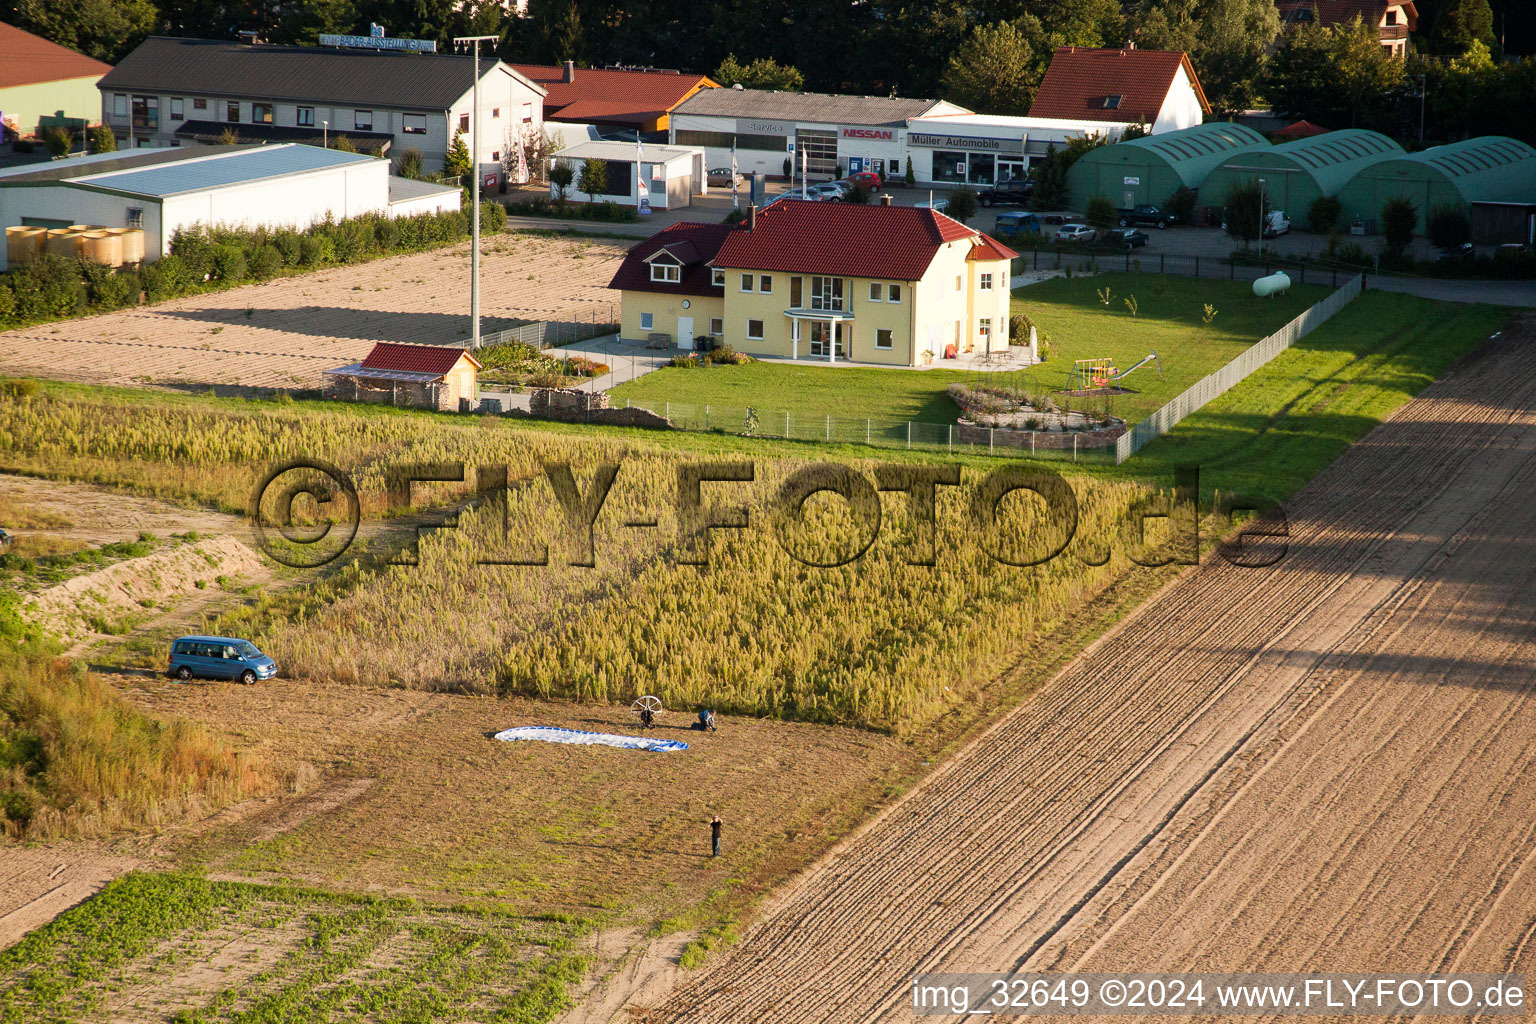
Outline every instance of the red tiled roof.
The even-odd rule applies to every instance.
[[[1374,28],[1379,27],[1383,16],[1390,6],[1399,6],[1403,8],[1409,31],[1416,31],[1418,14],[1414,0],[1277,0],[1277,6],[1283,18],[1291,22],[1298,11],[1309,10],[1315,12],[1315,23],[1324,26],[1347,24],[1358,14],[1366,25]]]
[[[978,240],[967,256],[968,261],[1010,260],[1019,255],[1016,251],[1010,249],[984,233],[978,233]]]
[[[1202,110],[1211,111],[1187,55],[1181,51],[1093,49],[1061,47],[1056,50],[1029,112],[1029,116],[1115,122],[1154,122],[1173,84],[1178,70],[1182,65],[1199,99]],[[1114,108],[1105,107],[1106,97],[1122,97]]]
[[[729,234],[715,261],[721,267],[914,281],[922,279],[941,244],[979,237],[979,232],[927,208],[786,200],[781,200],[758,212],[756,228],[748,232],[743,224]]]
[[[51,82],[77,78],[99,77],[111,70],[111,66],[0,21],[0,88]]]
[[[363,368],[370,369],[424,373],[445,374],[453,368],[461,357],[468,358],[478,368],[482,364],[465,350],[459,347],[397,343],[377,343],[361,364]]]
[[[716,83],[704,75],[642,71],[576,68],[573,82],[564,82],[564,67],[516,64],[512,67],[547,90],[543,105],[544,118],[570,121],[616,123],[644,123],[663,116],[685,99],[696,86],[716,87]]]
[[[683,295],[718,296],[723,295],[723,289],[712,285],[711,263],[732,230],[728,225],[682,221],[673,224],[631,248],[610,283],[609,288]],[[665,247],[680,259],[692,256],[692,262],[685,262],[681,281],[675,284],[651,281],[648,258]]]
[[[1296,139],[1310,137],[1328,133],[1330,130],[1306,120],[1301,120],[1288,125],[1272,134],[1277,137],[1290,138]]]

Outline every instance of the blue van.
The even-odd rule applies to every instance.
[[[1017,237],[1021,235],[1038,234],[1042,233],[1042,226],[1039,218],[1035,213],[1018,211],[998,213],[993,234],[1000,239]]]
[[[276,676],[277,664],[248,641],[235,638],[190,635],[177,638],[172,646],[167,674],[184,681],[197,677],[238,680],[242,683],[249,684]]]

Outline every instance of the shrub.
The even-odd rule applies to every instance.
[[[68,154],[73,144],[73,133],[70,129],[63,127],[53,127],[45,130],[43,134],[43,140],[49,151],[55,157],[62,157]]]
[[[1032,322],[1026,314],[1016,313],[1009,317],[1009,335],[1011,344],[1024,345],[1028,343],[1029,332],[1032,326]]]
[[[85,311],[88,303],[87,289],[78,260],[42,252],[12,271],[10,282],[17,314],[21,319],[49,319],[71,316]]]
[[[180,228],[173,234],[170,244],[170,253],[178,257],[183,261],[187,273],[197,280],[202,280],[213,271],[213,242],[201,225],[188,228]]]
[[[500,233],[504,230],[506,223],[507,211],[499,202],[491,201],[483,201],[480,205],[480,228],[482,232]]]
[[[1113,225],[1119,216],[1112,200],[1103,196],[1096,196],[1088,202],[1086,210],[1087,221],[1090,226],[1101,229],[1107,228]]]
[[[35,152],[35,145],[32,141],[19,139],[12,143],[12,148],[15,153],[28,154]]]
[[[396,169],[396,174],[401,177],[411,179],[421,179],[423,171],[423,153],[415,147],[409,147],[401,152]]]
[[[395,221],[391,219],[383,219],[376,224],[374,230],[375,243],[378,249],[383,252],[394,252],[400,247],[401,239],[401,230]]]
[[[1337,226],[1342,215],[1342,203],[1334,196],[1319,196],[1310,205],[1308,217],[1312,232],[1323,234],[1329,233]]]
[[[194,276],[182,258],[173,253],[162,257],[158,262],[146,266],[141,273],[144,288],[148,301],[155,302],[181,295],[193,284]],[[194,279],[201,280],[200,275]]]
[[[266,281],[277,275],[283,264],[282,254],[274,244],[265,244],[253,250],[248,261],[248,269],[251,277],[259,281]]]
[[[1338,246],[1334,254],[1335,259],[1342,263],[1369,268],[1374,262],[1359,243],[1350,242]]]
[[[218,244],[211,249],[211,279],[226,283],[236,283],[246,279],[248,272],[247,264],[244,253],[239,247],[228,244]]]
[[[117,151],[116,136],[109,126],[102,124],[91,129],[90,134],[91,149],[98,154]]]
[[[1432,209],[1426,221],[1426,234],[1432,244],[1442,249],[1453,249],[1471,241],[1471,227],[1470,220],[1465,209],[1458,205],[1439,205]]]
[[[953,192],[950,196],[946,212],[948,216],[962,223],[966,222],[977,213],[979,203],[977,193],[969,188],[961,188]]]
[[[1223,215],[1229,234],[1246,242],[1260,239],[1260,222],[1267,217],[1270,208],[1269,197],[1257,180],[1235,183],[1229,190],[1224,200]]]
[[[1412,242],[1413,232],[1418,220],[1418,209],[1410,199],[1402,196],[1396,196],[1386,201],[1381,207],[1380,214],[1384,239],[1383,243],[1385,252],[1394,257],[1401,256]]]
[[[278,253],[283,266],[288,267],[298,266],[300,260],[301,238],[298,232],[288,228],[282,228],[274,232],[271,237],[271,243]]]
[[[142,286],[138,275],[129,269],[124,271],[110,272],[90,285],[91,301],[95,306],[105,309],[116,309],[124,306],[137,304]]]
[[[300,247],[300,265],[308,267],[323,265],[330,262],[334,251],[330,239],[311,235],[303,238]]]
[[[861,183],[855,183],[853,186],[843,198],[845,202],[863,205],[869,204],[871,193],[869,189]]]
[[[698,360],[694,355],[688,354],[680,354],[672,357],[665,365],[670,367],[679,368],[696,368],[700,365]]]
[[[30,400],[38,394],[39,386],[37,381],[24,378],[0,379],[0,398],[13,401],[21,401]]]
[[[12,319],[15,313],[15,298],[13,290],[8,283],[0,281],[0,321]]]
[[[1179,223],[1188,225],[1193,223],[1198,196],[1197,190],[1181,184],[1170,196],[1165,205],[1168,212],[1176,218]]]

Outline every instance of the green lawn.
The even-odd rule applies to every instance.
[[[1029,370],[986,377],[1037,393],[1068,388],[1073,359],[1108,356],[1124,369],[1153,350],[1162,357],[1164,380],[1150,365],[1125,382],[1136,393],[1113,398],[1112,412],[1135,422],[1329,293],[1323,286],[1294,287],[1288,295],[1266,301],[1253,297],[1248,283],[1115,273],[1090,278],[1056,279],[1016,291],[1013,308],[1031,316],[1054,350],[1051,359]],[[795,437],[830,414],[835,436],[847,436],[847,424],[869,418],[878,425],[911,421],[936,424],[954,423],[959,412],[945,392],[949,384],[980,377],[967,369],[904,370],[758,362],[743,366],[661,370],[609,391],[615,405],[630,403],[665,412],[669,404],[674,420],[702,419],[707,405],[715,423],[736,423],[747,406],[756,409],[766,431],[781,432],[784,413],[791,415]],[[1219,310],[1211,326],[1202,323],[1203,305],[1208,302]],[[1133,294],[1140,305],[1133,321],[1122,300]],[[1107,286],[1112,294],[1107,308],[1096,291]]]

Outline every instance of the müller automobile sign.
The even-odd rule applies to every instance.
[[[907,138],[908,145],[931,148],[946,148],[991,151],[1004,151],[1006,141],[998,138],[968,137],[922,134],[909,132]],[[1020,144],[1007,139],[1007,148],[1017,150]]]
[[[385,36],[383,26],[373,22],[369,36],[321,34],[317,39],[321,46],[349,47],[425,52],[436,53],[436,41]]]

